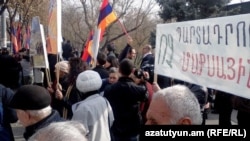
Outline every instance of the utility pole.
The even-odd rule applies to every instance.
[[[7,48],[7,42],[6,27],[6,14],[5,10],[4,10],[1,16],[1,48]],[[4,1],[5,3],[5,0]]]

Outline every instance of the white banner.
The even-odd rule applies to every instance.
[[[161,24],[157,25],[156,47],[155,56],[155,73],[181,80],[215,89],[224,91],[250,99],[250,14],[246,14],[242,15],[232,16],[191,21],[165,24]]]
[[[42,41],[44,55],[45,67],[45,68],[49,69],[48,54],[46,48],[46,42],[45,37],[44,28],[42,24],[40,24],[40,28]]]

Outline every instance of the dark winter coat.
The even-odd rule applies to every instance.
[[[51,114],[47,117],[40,121],[32,125],[26,127],[25,130],[24,134],[23,135],[26,140],[27,140],[40,129],[45,127],[49,125],[51,123],[56,122],[63,121],[63,120],[60,116],[58,112],[55,110],[53,110]]]
[[[142,122],[141,116],[139,110],[139,106],[140,102],[147,100],[147,96],[148,97],[146,88],[136,85],[131,78],[125,77],[121,77],[116,83],[111,85],[105,89],[104,93],[104,97],[106,97],[110,103],[113,110],[115,120],[111,129],[112,133],[119,136],[133,136],[138,134],[141,126]]]
[[[102,66],[98,65],[92,70],[98,72],[102,80],[103,79],[110,77],[109,76],[109,71],[108,73],[107,69],[106,69]]]
[[[12,130],[10,123],[15,123],[18,119],[15,110],[8,107],[9,104],[14,94],[14,93],[11,89],[7,88],[0,84],[0,137],[1,141],[14,141],[14,138]]]

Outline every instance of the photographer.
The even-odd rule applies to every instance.
[[[150,60],[149,60],[142,65],[141,68],[144,72],[148,72],[149,77],[148,82],[151,84],[153,84],[154,78],[154,64],[155,58],[153,57],[151,57]],[[159,88],[163,88],[161,89],[171,86],[171,81],[173,80],[169,77],[168,77],[161,75],[157,75],[157,84],[161,87]]]
[[[117,82],[104,89],[104,95],[110,103],[111,107],[112,107],[115,119],[114,123],[112,126],[111,131],[113,136],[115,140],[124,140],[129,141],[136,140],[139,138],[139,134],[141,130],[142,123],[141,118],[139,107],[139,103],[142,102],[146,101],[148,97],[147,91],[146,89],[135,84],[133,80],[130,78],[131,72],[132,74],[134,69],[134,65],[133,63],[130,59],[127,58],[123,59],[119,65],[119,71],[121,76],[120,77]]]
[[[137,85],[141,86],[142,87],[146,87],[148,95],[148,97],[147,101],[143,102],[140,103],[140,110],[142,118],[143,124],[145,124],[147,119],[146,118],[147,109],[148,109],[151,99],[153,95],[152,85],[148,82],[149,78],[149,75],[147,71],[144,71],[140,69],[135,69],[132,75],[131,76],[131,77]]]

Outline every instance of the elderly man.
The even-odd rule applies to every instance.
[[[25,131],[23,135],[26,140],[27,140],[36,132],[40,129],[48,125],[53,122],[59,121],[63,121],[62,120],[58,112],[53,110],[50,106],[51,100],[50,94],[48,92],[44,87],[33,85],[24,85],[18,89],[16,93],[13,97],[10,103],[10,107],[14,109],[16,109],[17,115],[18,118],[21,124],[25,127]]]
[[[58,122],[52,123],[49,125],[41,129],[32,136],[28,141],[88,141],[86,135],[87,132],[84,126],[84,125],[79,122],[75,121],[65,121],[61,122]]]
[[[147,113],[147,120],[146,125],[201,125],[202,121],[200,106],[198,101],[194,94],[191,92],[189,88],[183,85],[176,85],[169,87],[160,90],[159,86],[155,83],[154,84],[154,91],[157,91],[153,96],[152,100]]]

